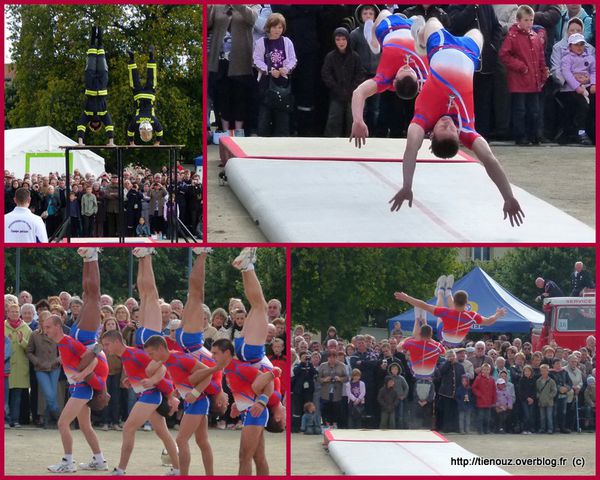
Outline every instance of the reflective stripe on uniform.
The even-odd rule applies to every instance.
[[[84,125],[78,125],[77,127],[77,131],[84,131],[86,130],[86,126]]]
[[[114,126],[110,125],[109,126],[105,126],[105,131],[109,132],[110,131],[114,131]]]
[[[97,54],[98,50],[94,48],[90,48],[87,50],[87,54]]]
[[[108,94],[108,90],[98,90],[97,93],[98,96],[106,96]]]
[[[107,111],[96,112],[88,111],[84,111],[85,115],[90,116],[96,115],[101,116],[103,116],[107,114]]]
[[[91,90],[87,90],[86,88],[85,93],[87,95],[92,96],[96,96],[98,95],[97,91]]]
[[[134,100],[145,99],[153,100],[155,99],[155,95],[153,94],[139,93],[141,94],[137,94],[134,96]]]

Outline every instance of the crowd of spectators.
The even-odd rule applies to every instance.
[[[502,334],[494,338],[488,335],[477,341],[467,338],[465,347],[449,350],[439,360],[431,381],[413,377],[409,359],[402,346],[403,338],[401,330],[394,329],[388,338],[377,341],[372,335],[356,335],[350,341],[340,338],[335,327],[330,327],[321,343],[299,325],[292,329],[292,431],[313,434],[321,433],[323,428],[394,428],[433,429],[444,432],[475,433],[569,433],[579,428],[585,431],[595,431],[595,379],[596,341],[594,336],[587,337],[586,344],[575,350],[560,347],[552,343],[543,347],[541,351],[532,351],[532,344],[520,338]]]
[[[67,199],[66,178],[57,172],[51,172],[47,175],[26,172],[23,178],[16,178],[10,171],[5,171],[4,199],[5,215],[15,209],[15,193],[20,188],[28,189],[31,197],[30,210],[44,220],[48,236],[52,236],[63,223],[66,216],[70,217],[70,236],[75,237],[116,237],[119,232],[119,179],[117,175],[105,172],[96,177],[90,173],[81,174],[76,168],[70,178],[70,193]],[[123,172],[123,231],[125,237],[151,237],[157,239],[168,238],[174,225],[175,214],[195,237],[202,238],[202,186],[200,174],[192,172],[178,165],[176,184],[171,186],[166,166],[160,172],[152,173],[149,169],[137,166],[126,167]]]
[[[350,103],[353,91],[363,80],[374,77],[379,59],[369,48],[363,34],[364,22],[375,18],[380,10],[378,5],[256,5],[209,5],[208,10],[208,98],[216,119],[217,133],[268,136],[349,136],[351,121]],[[518,5],[389,5],[385,8],[408,17],[419,15],[438,18],[450,33],[461,36],[474,27],[483,33],[482,66],[474,75],[474,100],[477,131],[488,140],[512,140],[521,145],[555,142],[588,145],[595,141],[595,6],[575,4],[534,4],[530,23],[517,16]],[[414,101],[401,100],[391,90],[370,97],[363,113],[371,137],[403,137],[414,112]],[[273,91],[288,101],[273,101]]]
[[[69,394],[68,384],[60,363],[57,345],[45,335],[40,326],[40,318],[54,313],[63,319],[65,334],[69,334],[72,325],[77,324],[83,303],[81,299],[64,291],[56,296],[34,300],[29,292],[23,290],[17,297],[11,294],[5,295],[5,363],[4,374],[5,396],[5,428],[18,428],[23,425],[33,425],[45,428],[56,428],[56,422]],[[104,430],[120,430],[136,400],[136,395],[132,389],[124,386],[124,372],[121,358],[115,355],[108,355],[109,371],[107,386],[111,398],[108,406],[101,412],[93,412],[94,425]],[[239,298],[231,298],[228,309],[216,308],[212,311],[206,306],[205,312],[209,319],[209,325],[205,331],[205,346],[209,349],[214,341],[221,338],[233,339],[240,335],[246,315],[246,308]],[[115,304],[111,296],[104,294],[101,298],[103,318],[102,332],[116,329],[122,333],[127,345],[133,346],[135,331],[138,327],[139,307],[136,299],[130,297],[121,304]],[[272,298],[268,303],[269,324],[266,351],[271,362],[282,370],[282,391],[285,392],[289,383],[289,367],[286,362],[286,333],[284,316],[281,311],[281,301]],[[163,330],[170,348],[180,350],[175,340],[176,329],[180,327],[184,303],[177,298],[168,303],[161,300]],[[211,423],[222,429],[242,428],[238,417],[234,418],[229,415],[233,401],[229,390],[224,381],[223,388],[230,396],[230,406],[225,414],[218,417],[211,414]],[[166,420],[170,427],[177,429],[183,410]],[[143,428],[150,431],[151,427],[148,422]]]

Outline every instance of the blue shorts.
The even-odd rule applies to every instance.
[[[196,401],[192,403],[184,402],[184,414],[197,415],[208,415],[210,407],[210,402],[207,396],[204,395],[196,400]]]
[[[394,31],[401,29],[405,29],[410,30],[413,22],[411,20],[404,18],[396,14],[394,14],[389,16],[382,20],[376,28],[375,35],[379,43],[382,45],[385,38],[388,34]]]
[[[143,403],[156,405],[160,405],[162,402],[162,393],[158,390],[154,388],[149,390],[139,393],[137,397],[137,401]]]
[[[163,336],[162,332],[150,329],[143,327],[136,329],[135,336],[135,343],[137,348],[142,348],[143,350],[144,345],[149,338],[157,335],[162,337]]]
[[[262,413],[257,417],[253,417],[250,412],[250,409],[246,409],[245,416],[243,426],[255,426],[266,427],[268,423],[269,417],[269,412],[268,407],[265,407]]]
[[[243,336],[238,338],[234,339],[235,353],[239,360],[246,362],[255,363],[261,360],[265,355],[265,349],[264,345],[250,345],[246,344]]]
[[[95,331],[82,330],[76,325],[72,325],[70,332],[70,336],[80,342],[85,346],[92,345],[96,344],[98,338],[96,329]]]
[[[202,332],[198,332],[192,333],[183,331],[183,327],[176,330],[176,340],[179,345],[187,352],[193,352],[203,347],[204,341],[204,336]]]
[[[69,392],[71,397],[78,399],[91,400],[93,396],[93,390],[91,386],[86,383],[79,383],[75,384],[69,385]]]

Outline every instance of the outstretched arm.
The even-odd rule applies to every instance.
[[[405,151],[403,157],[403,188],[388,202],[392,204],[391,211],[395,211],[399,210],[405,200],[407,200],[410,208],[413,200],[412,188],[413,178],[416,165],[417,154],[422,145],[425,134],[424,130],[419,124],[411,123],[407,132],[407,139]]]
[[[432,314],[433,314],[436,307],[425,302],[421,300],[414,298],[403,292],[394,292],[394,296],[397,300],[406,302],[410,304],[414,307],[420,308]]]
[[[505,202],[503,208],[505,220],[508,216],[510,220],[511,226],[518,226],[523,223],[524,214],[517,200],[515,199],[509,182],[502,167],[493,154],[486,140],[482,137],[478,137],[472,145],[472,150],[483,164],[490,179],[495,183]]]
[[[506,314],[506,309],[504,308],[497,308],[496,313],[493,315],[489,317],[483,317],[482,325],[490,325],[494,324],[497,320],[505,316]]]
[[[377,93],[377,83],[372,79],[368,79],[361,84],[354,90],[352,98],[352,114],[353,120],[351,134],[349,141],[351,142],[354,138],[355,147],[360,148],[366,144],[366,139],[369,135],[367,125],[365,124],[363,116],[366,99]]]

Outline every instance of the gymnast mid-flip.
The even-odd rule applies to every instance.
[[[114,127],[109,113],[107,104],[108,88],[108,67],[103,46],[103,37],[101,27],[93,26],[91,30],[90,45],[87,51],[87,60],[85,72],[85,101],[84,110],[79,119],[77,126],[77,136],[79,145],[84,145],[85,134],[88,127],[94,132],[98,132],[104,126],[107,138],[107,145],[114,146]]]

